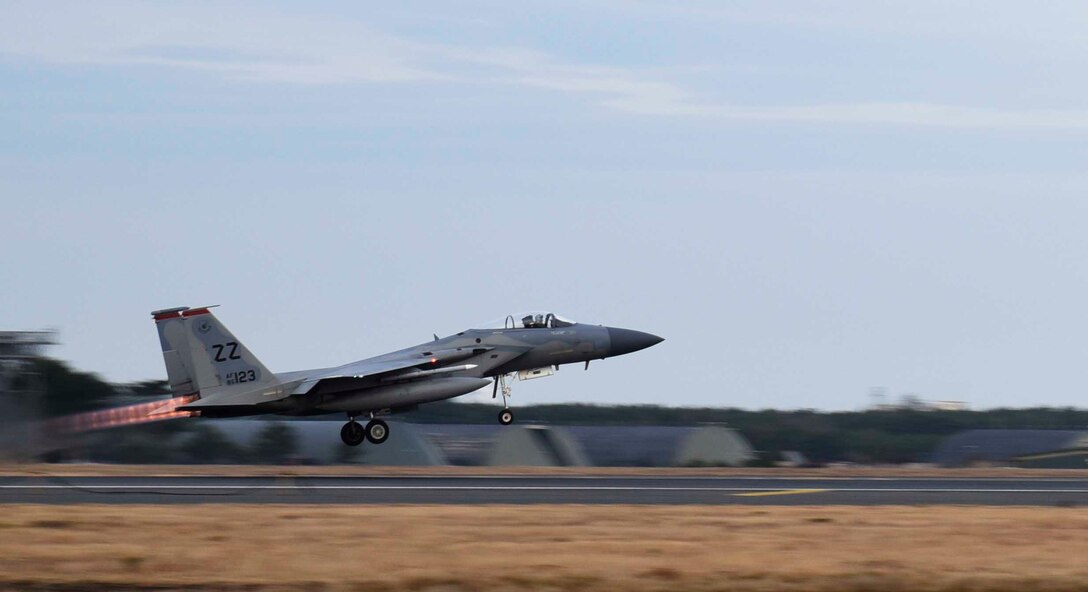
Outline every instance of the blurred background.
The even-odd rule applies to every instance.
[[[447,335],[518,310],[545,308],[584,322],[647,330],[668,339],[655,350],[518,388],[519,420],[551,426],[718,427],[745,440],[728,462],[931,462],[946,437],[973,429],[1065,430],[1073,440],[1033,444],[1006,457],[1069,446],[1084,427],[1084,354],[1088,204],[1085,7],[1075,3],[865,3],[829,1],[767,5],[637,2],[449,5],[421,1],[379,6],[346,3],[0,4],[0,329],[15,332],[3,422],[38,414],[45,420],[161,398],[164,372],[148,311],[172,306],[221,304],[220,317],[274,372],[335,365]],[[269,459],[258,443],[273,440],[291,462],[327,462],[333,452],[316,452],[300,425],[173,421],[47,443],[6,428],[3,448],[16,456],[181,462]],[[493,409],[449,403],[402,418],[445,462],[487,462],[494,433],[463,434],[477,452],[463,456],[426,425],[490,423]],[[722,463],[726,460],[678,455],[694,431],[642,436],[648,457],[601,460],[597,437],[571,429],[556,438],[578,442],[587,463]]]
[[[795,467],[867,465],[1010,466],[1045,468],[1083,468],[1088,458],[1088,409],[1044,407],[973,410],[956,401],[925,401],[912,394],[893,399],[881,390],[873,390],[870,407],[853,411],[788,410],[617,405],[554,404],[519,407],[516,426],[500,426],[493,420],[498,403],[437,402],[391,418],[396,424],[387,443],[348,448],[340,440],[341,417],[213,419],[165,419],[147,414],[171,397],[164,380],[112,384],[91,373],[74,370],[67,363],[43,356],[58,336],[49,332],[0,332],[3,389],[0,393],[3,460],[18,461],[189,464],[362,464],[384,466],[463,466],[746,467]]]

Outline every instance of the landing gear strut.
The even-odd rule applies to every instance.
[[[503,407],[498,416],[499,423],[503,425],[509,425],[513,423],[514,416],[512,411],[508,406],[507,400],[511,393],[511,387],[506,383],[506,374],[501,374],[495,378],[493,393],[493,399],[496,397],[501,387],[501,391],[503,400]]]

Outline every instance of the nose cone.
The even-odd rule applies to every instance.
[[[641,350],[653,346],[665,340],[661,337],[648,333],[632,330],[609,327],[608,331],[610,339],[610,343],[609,356],[617,356]]]

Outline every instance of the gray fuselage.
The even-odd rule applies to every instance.
[[[282,385],[300,384],[313,374],[340,370],[340,377],[323,380],[303,395],[290,397],[241,409],[226,408],[202,413],[206,416],[227,416],[272,413],[291,415],[311,415],[344,412],[354,416],[376,412],[393,412],[411,409],[420,404],[462,395],[492,384],[489,379],[519,371],[593,361],[636,351],[661,342],[662,338],[646,333],[602,326],[575,323],[558,327],[474,329],[337,368],[276,374]],[[351,366],[416,357],[420,363],[415,367],[392,373],[358,377],[351,376]]]

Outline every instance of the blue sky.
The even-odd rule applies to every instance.
[[[333,365],[412,344],[521,309],[550,309],[582,321],[647,330],[668,338],[652,350],[517,386],[514,403],[565,401],[840,409],[863,407],[870,387],[979,406],[1084,405],[1085,318],[1088,127],[1088,11],[1079,3],[932,2],[658,3],[654,2],[444,3],[0,3],[0,193],[5,213],[0,240],[0,327],[58,327],[64,344],[55,353],[115,381],[164,376],[149,310],[178,305],[222,304],[219,315],[274,371]]]

